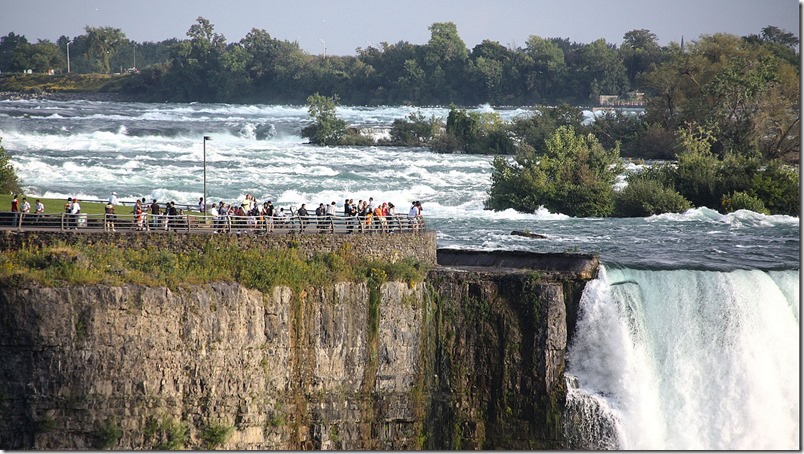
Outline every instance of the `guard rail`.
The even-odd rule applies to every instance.
[[[296,215],[279,217],[247,216],[211,216],[183,214],[179,215],[154,215],[145,213],[139,217],[134,214],[117,214],[113,215],[101,214],[27,214],[16,212],[0,212],[0,230],[63,231],[160,232],[174,231],[202,233],[271,234],[281,234],[300,233],[304,234],[329,233],[345,234],[418,232],[426,230],[426,225],[423,217],[419,216],[413,218],[403,215],[395,215],[383,217],[373,216],[346,216],[342,215],[326,216],[300,216]]]

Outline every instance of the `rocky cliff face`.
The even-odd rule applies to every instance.
[[[337,283],[296,293],[282,286],[266,294],[231,283],[217,283],[186,290],[134,287],[0,288],[0,447],[7,449],[84,449],[110,447],[121,449],[168,449],[182,447],[244,449],[406,449],[549,448],[562,446],[558,422],[564,394],[562,373],[568,333],[567,310],[580,295],[583,279],[538,276],[531,272],[472,271],[437,268],[424,283]]]

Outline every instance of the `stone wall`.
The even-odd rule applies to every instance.
[[[366,284],[342,283],[294,295],[288,288],[278,288],[268,295],[233,284],[213,284],[185,292],[139,286],[0,289],[0,391],[1,395],[0,444],[4,449],[88,449],[102,447],[103,435],[111,425],[121,433],[111,446],[120,449],[148,449],[164,447],[168,436],[148,427],[158,423],[186,427],[188,436],[183,446],[205,448],[204,428],[215,426],[232,427],[232,436],[220,447],[230,449],[412,449],[416,443],[411,393],[418,371],[423,287],[391,282],[382,285],[376,326],[369,325],[371,292]]]

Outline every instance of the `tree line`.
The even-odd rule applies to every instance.
[[[620,47],[600,40],[585,45],[563,39],[531,36],[524,47],[511,48],[488,40],[468,50],[451,22],[430,25],[431,38],[424,46],[401,42],[357,49],[357,56],[311,56],[294,43],[273,38],[264,30],[253,29],[237,43],[230,43],[202,16],[187,31],[188,39],[139,44],[128,41],[120,29],[87,27],[85,36],[33,44],[12,33],[0,39],[0,71],[51,68],[64,72],[61,50],[70,43],[72,72],[109,72],[137,61],[142,72],[125,77],[115,89],[141,101],[287,103],[309,103],[313,123],[301,132],[313,143],[370,145],[374,141],[347,127],[334,113],[337,102],[353,105],[402,104],[427,105],[556,105],[505,124],[497,115],[468,112],[453,106],[445,122],[416,113],[394,122],[389,143],[430,147],[435,151],[496,154],[487,208],[531,211],[540,206],[576,216],[641,216],[705,205],[725,212],[747,207],[753,211],[799,215],[800,201],[798,169],[783,162],[797,162],[800,149],[800,66],[795,35],[770,25],[757,34],[740,37],[729,34],[704,35],[687,43],[658,46],[656,35],[644,29],[627,32]],[[606,114],[587,125],[576,106],[595,104],[600,95],[624,96],[635,90],[644,93],[645,115]],[[620,156],[675,161],[629,177],[624,191],[612,191]]]
[[[25,37],[12,32],[0,39],[0,71],[66,72],[68,46],[70,51],[70,71],[78,73],[111,73],[137,66],[143,71],[138,76],[130,78],[122,89],[127,94],[151,101],[200,102],[301,103],[314,92],[327,96],[338,95],[344,103],[354,105],[445,105],[449,104],[468,105],[487,103],[494,105],[588,105],[597,103],[601,95],[625,96],[635,91],[667,89],[661,81],[643,76],[672,61],[687,49],[676,43],[661,47],[655,34],[643,28],[626,32],[619,46],[601,39],[588,43],[571,42],[568,38],[543,38],[532,34],[523,46],[504,46],[497,41],[485,40],[470,50],[461,39],[454,22],[433,23],[429,28],[430,40],[422,45],[401,41],[356,49],[356,56],[311,55],[300,48],[298,43],[274,38],[265,30],[255,28],[237,42],[228,42],[207,19],[200,16],[187,32],[187,39],[138,43],[127,39],[123,30],[111,27],[85,27],[85,34],[72,38],[61,36],[55,43],[45,40],[30,44]],[[798,68],[797,39],[793,34],[769,25],[758,34],[735,39],[765,48],[781,61]],[[724,35],[714,35],[700,40],[712,40]]]

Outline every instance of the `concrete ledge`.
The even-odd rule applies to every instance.
[[[527,269],[543,271],[574,274],[583,279],[591,279],[596,276],[599,263],[599,257],[593,255],[561,253],[539,253],[524,251],[505,251],[501,250],[485,251],[454,249],[437,249],[437,264],[442,266],[462,268],[473,267],[512,269]]]

